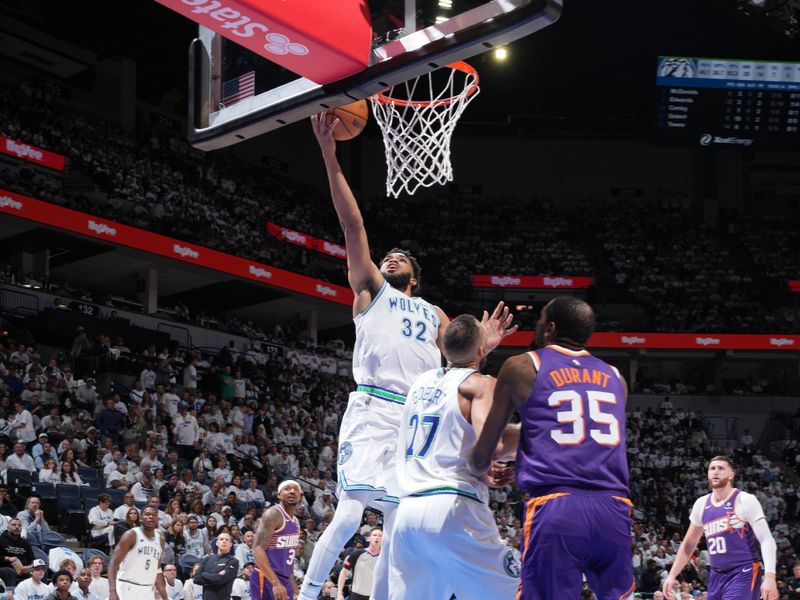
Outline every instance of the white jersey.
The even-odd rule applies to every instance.
[[[403,414],[403,423],[397,445],[397,476],[400,489],[400,497],[447,494],[464,496],[488,503],[488,487],[468,470],[468,459],[477,441],[477,437],[472,426],[461,413],[458,401],[458,389],[462,382],[476,371],[472,369],[458,368],[445,369],[441,368],[426,372],[416,380],[409,391]]]
[[[14,589],[13,596],[15,600],[44,600],[54,589],[51,585],[40,582],[38,583],[34,582],[32,578],[28,578],[17,585]]]
[[[154,538],[147,538],[140,526],[133,529],[136,535],[135,545],[130,549],[121,561],[117,576],[117,580],[142,586],[149,586],[154,584],[160,568],[159,562],[162,552],[160,532],[154,531]]]
[[[439,316],[434,306],[421,298],[407,296],[384,282],[371,304],[354,318],[356,330],[356,340],[353,352],[353,375],[359,390],[374,396],[401,404],[412,382],[424,372],[441,365],[441,354],[436,343],[440,321]]]

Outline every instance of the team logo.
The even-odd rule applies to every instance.
[[[345,464],[351,457],[353,453],[353,449],[350,442],[344,442],[341,446],[338,453],[338,464],[341,465]]]
[[[695,65],[693,60],[687,58],[667,57],[662,62],[659,68],[659,75],[663,77],[667,77],[690,78],[695,76]]]
[[[702,146],[706,146],[710,145],[713,141],[713,136],[707,133],[702,135],[700,139],[700,143]]]
[[[519,577],[521,569],[520,561],[516,557],[512,550],[508,550],[504,557],[503,562],[503,567],[505,571],[509,576],[514,577]]]

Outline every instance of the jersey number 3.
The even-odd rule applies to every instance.
[[[584,413],[584,400],[581,394],[574,390],[561,390],[551,394],[548,399],[549,407],[560,407],[564,404],[569,403],[569,409],[556,412],[558,423],[572,424],[572,429],[560,428],[554,428],[550,433],[551,438],[561,445],[576,445],[582,443],[586,436],[586,417]],[[613,415],[602,411],[602,404],[616,405],[617,401],[614,393],[590,390],[585,393],[588,400],[589,413],[588,418],[592,423],[607,426],[608,432],[598,428],[589,428],[589,436],[600,445],[615,446],[620,442],[619,420]]]

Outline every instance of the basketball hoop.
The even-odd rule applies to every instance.
[[[450,159],[450,144],[454,129],[465,108],[479,93],[479,77],[477,71],[464,61],[449,64],[438,71],[449,69],[449,74],[443,84],[443,77],[434,77],[433,71],[379,93],[370,98],[375,118],[381,129],[386,151],[387,173],[386,185],[387,195],[397,197],[403,190],[412,196],[419,187],[428,187],[438,184],[442,185],[453,180],[453,171]]]

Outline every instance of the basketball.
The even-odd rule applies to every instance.
[[[366,100],[360,100],[353,103],[338,107],[327,111],[328,114],[332,114],[340,120],[333,132],[334,139],[338,141],[347,141],[359,135],[365,128],[369,115],[369,108]]]

